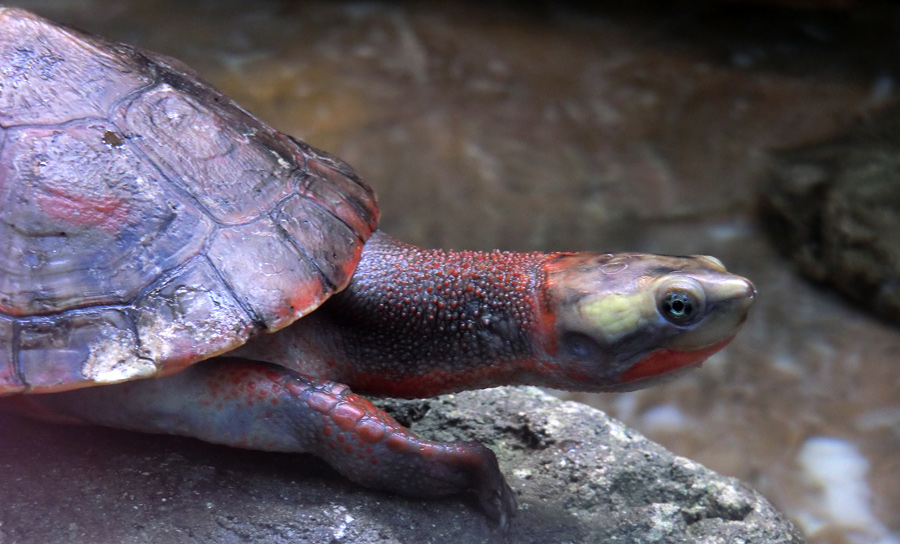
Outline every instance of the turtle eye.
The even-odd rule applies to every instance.
[[[663,317],[672,323],[678,325],[683,325],[692,321],[701,312],[701,304],[697,297],[690,292],[680,288],[672,288],[665,293],[663,297],[659,300],[659,310]]]

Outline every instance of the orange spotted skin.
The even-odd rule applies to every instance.
[[[544,325],[541,299],[545,253],[526,253],[425,250],[376,234],[363,263],[347,290],[324,305],[309,324],[321,323],[321,333],[335,336],[344,370],[342,378],[357,391],[400,397],[424,397],[447,392],[518,382],[517,376],[539,354],[546,350],[545,341],[553,338]]]
[[[490,387],[500,384],[534,383],[533,376],[540,374],[552,375],[561,371],[551,355],[557,350],[552,315],[544,301],[545,264],[554,254],[426,250],[400,242],[377,231],[365,246],[363,258],[348,289],[328,300],[319,310],[289,328],[255,339],[234,353],[242,357],[274,363],[313,376],[335,380],[348,385],[357,392],[396,397],[419,398],[460,390]]]

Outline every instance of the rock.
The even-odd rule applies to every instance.
[[[794,261],[802,272],[815,280],[829,284],[884,319],[900,325],[900,238],[896,234],[900,229],[900,125],[897,107],[879,113],[843,137],[777,154],[761,193],[761,210],[763,222],[777,246]]]
[[[0,543],[155,542],[336,542],[499,542],[505,537],[478,510],[474,497],[416,501],[366,490],[344,481],[319,460],[303,455],[271,454],[230,449],[183,438],[143,435],[106,429],[45,424],[3,415],[0,426]],[[560,401],[533,388],[501,388],[412,401],[382,401],[383,406],[419,433],[441,440],[478,439],[495,450],[521,505],[507,537],[507,542],[748,543],[804,543],[802,535],[758,493],[736,480],[720,476],[689,460],[674,455],[598,411],[577,403]]]

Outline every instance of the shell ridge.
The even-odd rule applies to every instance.
[[[344,226],[353,233],[360,242],[364,244],[368,236],[365,236],[356,229],[332,210],[317,200],[298,190],[296,194],[313,205],[318,209],[324,212],[333,219]],[[281,207],[286,202],[296,195],[290,195],[278,203],[279,212]],[[313,177],[312,182],[306,187],[310,187],[315,183],[320,183],[321,180]],[[353,204],[346,199],[343,199],[349,206]]]
[[[285,135],[289,142],[299,148],[300,153],[305,156],[307,162],[311,158],[326,168],[333,170],[351,182],[362,190],[368,198],[368,202],[353,198],[343,198],[344,202],[350,207],[363,222],[368,223],[373,230],[378,221],[377,195],[372,187],[348,164],[342,160],[328,153],[318,149],[303,141],[290,135]],[[302,182],[308,182],[306,189],[311,188],[314,183],[322,181],[319,177],[313,174],[311,169],[307,167],[307,173],[298,186],[298,192],[302,193]]]
[[[229,295],[234,299],[239,306],[247,315],[251,323],[259,330],[267,330],[268,328],[263,318],[250,307],[242,297],[238,295],[237,291],[231,283],[205,252],[204,254],[197,256],[206,260],[215,274],[228,291]],[[214,239],[216,236],[210,236],[208,241]]]
[[[13,373],[20,384],[24,387],[25,391],[31,390],[31,386],[24,374],[21,363],[20,334],[21,326],[19,319],[13,318],[12,336],[11,343],[12,347],[11,352],[11,364]]]
[[[323,281],[323,285],[327,287],[329,293],[335,292],[337,288],[320,267],[314,258],[309,255],[305,247],[296,240],[294,236],[284,228],[273,214],[269,213],[269,218],[281,236],[292,244],[297,250],[312,266]],[[292,197],[295,195],[289,195]]]
[[[124,94],[111,103],[107,111],[107,120],[114,125],[122,134],[126,139],[135,135],[130,136],[117,125],[114,121],[115,112],[126,102],[133,102],[136,98],[155,87],[159,85],[161,79],[160,72],[156,63],[151,59],[132,48],[128,47],[127,50],[131,53],[133,57],[142,61],[142,66],[148,69],[152,76],[147,84],[136,88]]]
[[[6,126],[0,125],[4,132],[9,132],[26,131],[33,128],[51,128],[56,127],[63,129],[71,125],[75,125],[84,123],[87,124],[92,122],[110,124],[110,120],[106,118],[94,116],[84,116],[67,120],[61,123],[24,123],[14,124]]]

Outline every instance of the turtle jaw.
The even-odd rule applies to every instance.
[[[601,254],[558,254],[548,261],[546,269],[547,314],[553,320],[554,340],[546,350],[563,371],[550,386],[593,391],[633,389],[651,384],[679,370],[695,366],[728,344],[746,319],[755,298],[754,285],[744,278],[728,273],[718,259],[704,256],[676,257],[629,253]]]

